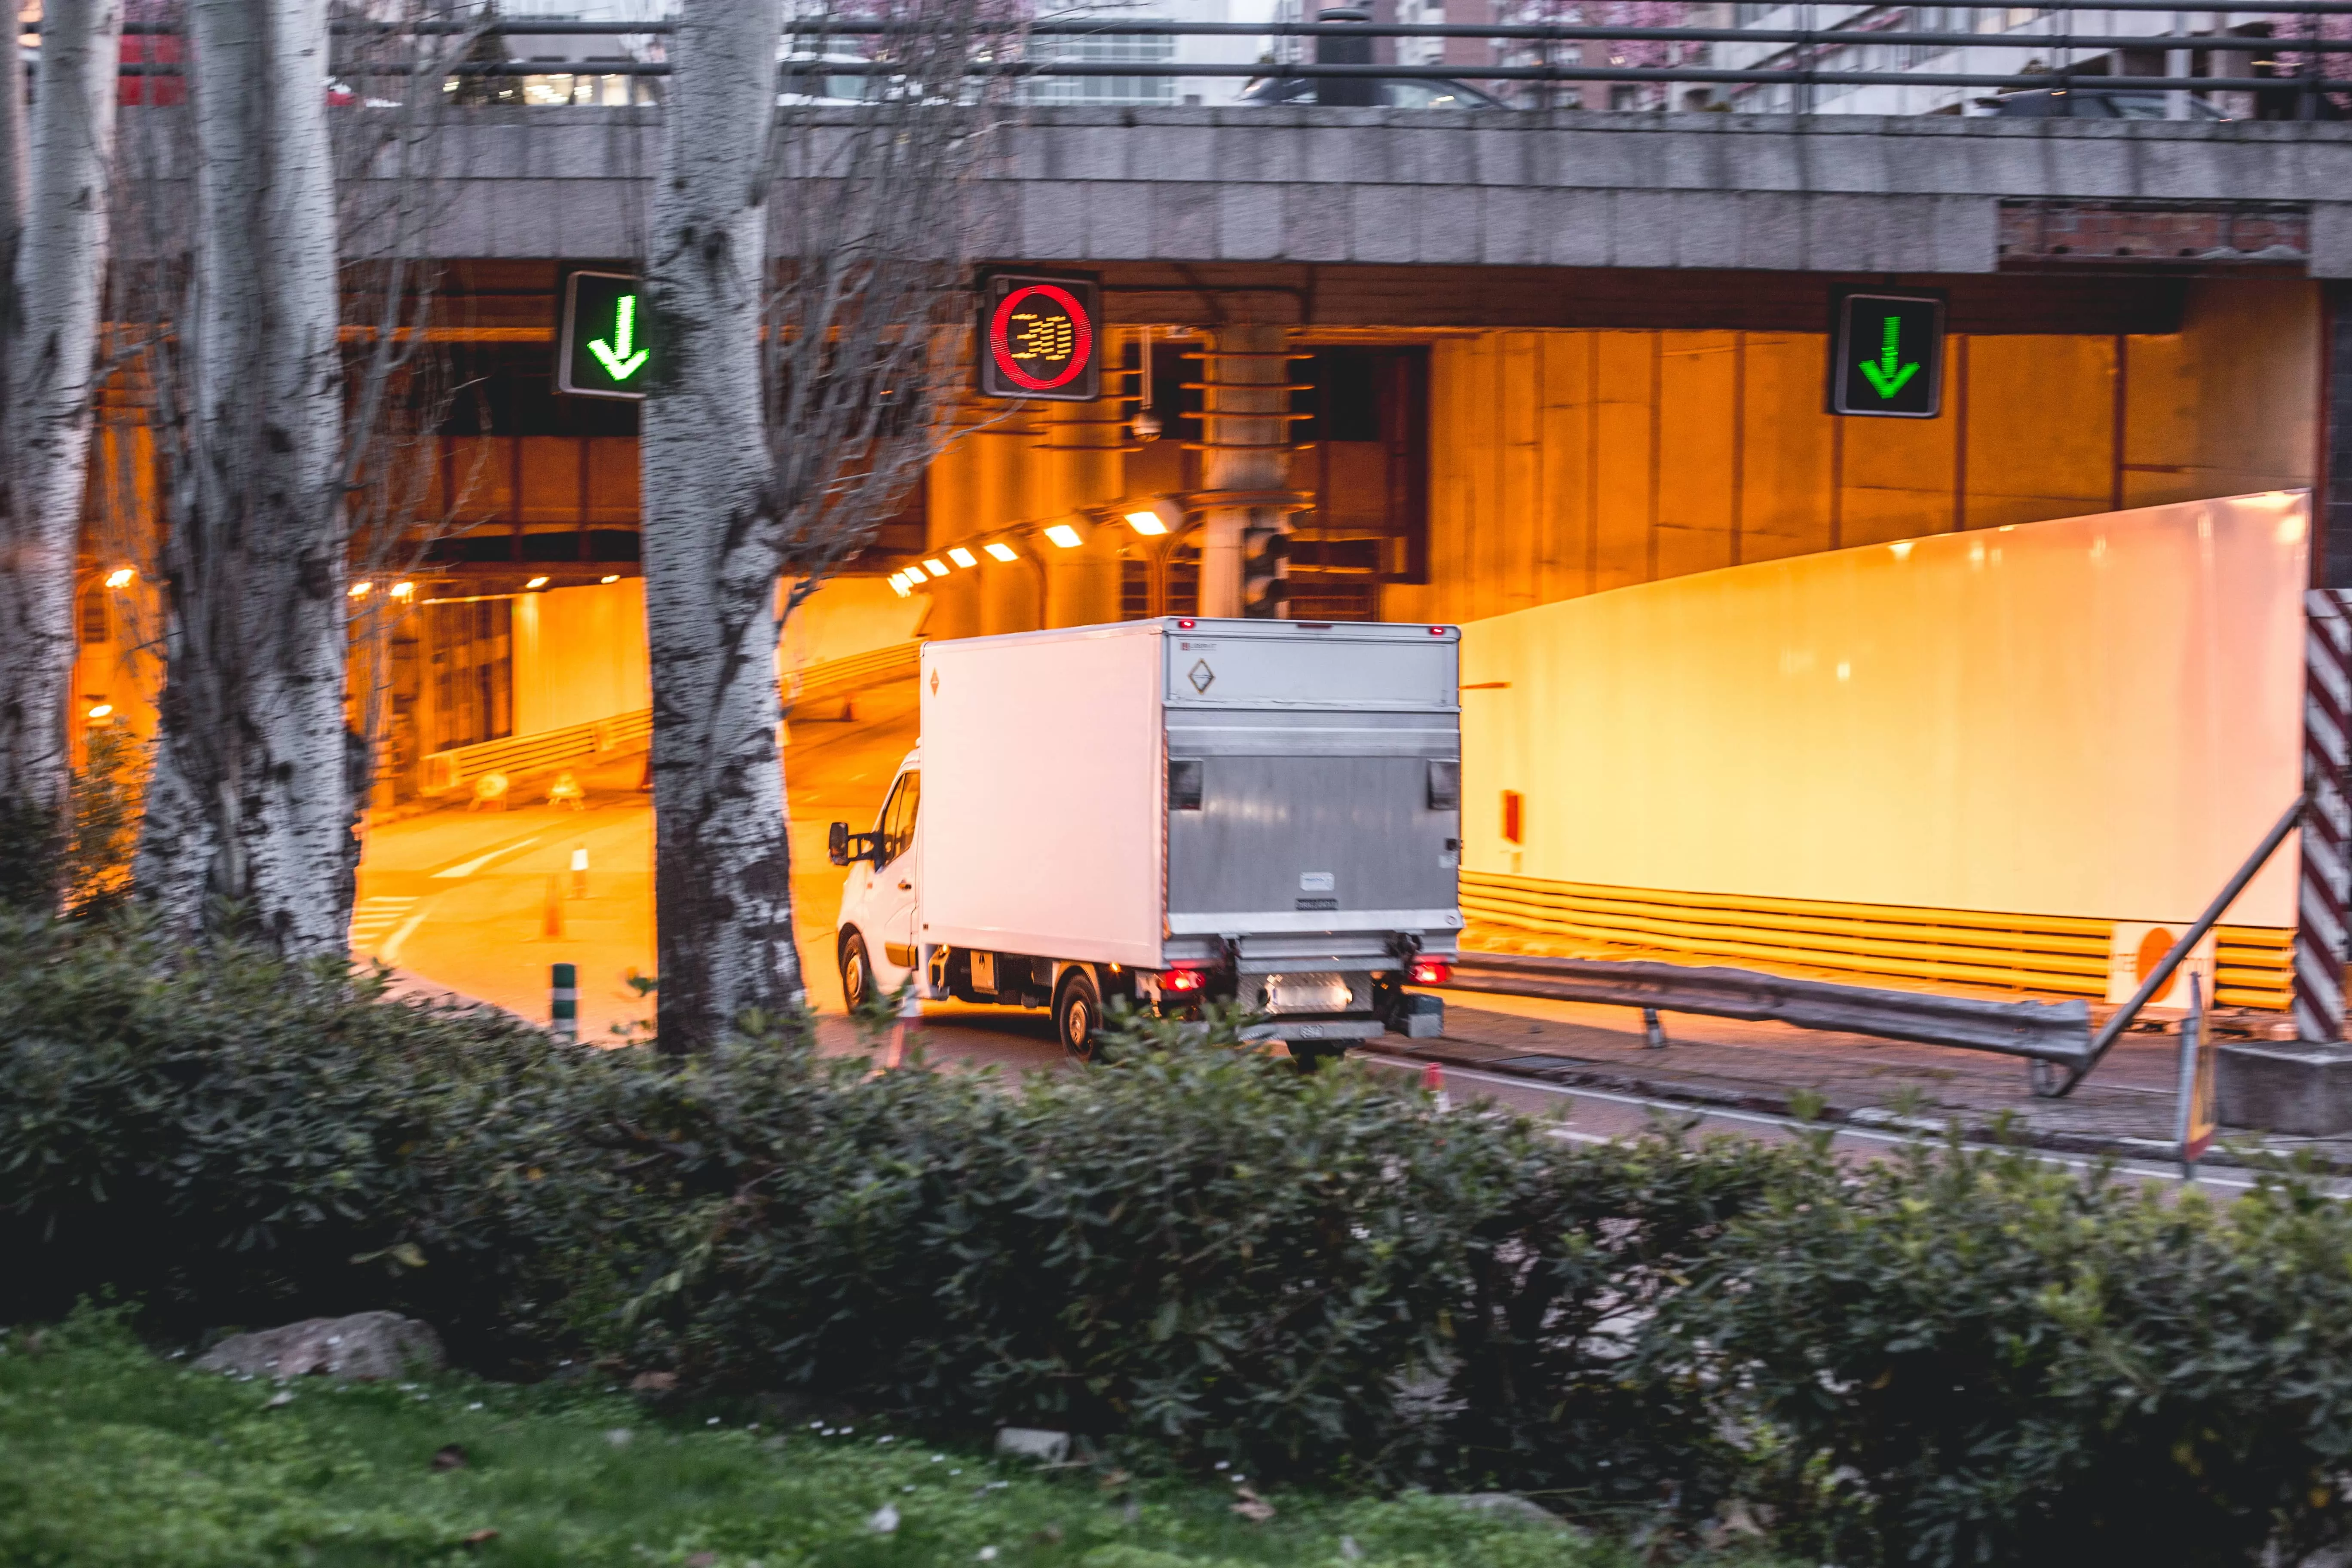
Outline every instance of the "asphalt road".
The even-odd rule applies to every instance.
[[[583,1038],[603,1039],[644,1022],[651,1007],[628,979],[656,972],[652,907],[653,822],[649,796],[641,791],[643,757],[635,755],[604,768],[579,770],[589,793],[582,811],[530,800],[494,813],[446,809],[371,827],[366,836],[353,931],[353,947],[428,984],[538,1018],[547,1017],[550,965],[569,961],[579,973]],[[844,873],[825,862],[826,826],[836,818],[868,826],[916,731],[915,689],[910,684],[857,695],[855,720],[790,723],[786,761],[797,935],[809,969],[808,989],[821,1012],[841,1009],[832,939]],[[588,869],[575,879],[574,858],[584,854]]]

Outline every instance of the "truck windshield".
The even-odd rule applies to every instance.
[[[916,824],[919,800],[919,770],[912,770],[900,776],[881,813],[877,830],[880,837],[880,864],[887,865],[899,858],[910,845]]]

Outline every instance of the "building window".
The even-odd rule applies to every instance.
[[[1175,102],[1176,79],[1169,77],[1045,77],[1037,79],[1034,101],[1045,104],[1157,104]],[[1176,39],[1170,36],[1082,36],[1040,40],[1047,61],[1097,63],[1174,61]],[[1122,20],[1155,20],[1120,16]]]

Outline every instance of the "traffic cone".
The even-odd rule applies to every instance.
[[[1433,1096],[1438,1110],[1451,1110],[1450,1097],[1445,1089],[1442,1066],[1434,1061],[1426,1064],[1422,1082],[1424,1091]]]

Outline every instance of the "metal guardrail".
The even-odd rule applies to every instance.
[[[782,694],[787,714],[798,702],[843,694],[900,679],[913,679],[919,670],[920,638],[855,655],[822,661],[785,673]]]
[[[1452,988],[1641,1008],[1646,1013],[1682,1013],[1755,1021],[1776,1020],[1800,1026],[2007,1054],[2074,1069],[2087,1068],[2092,1039],[2087,1003],[2078,998],[2059,1002],[2005,1002],[1860,987],[1725,968],[1464,952],[1455,959]]]
[[[652,711],[648,709],[580,724],[526,733],[426,754],[421,761],[420,790],[426,795],[447,794],[491,773],[531,773],[602,753],[638,749],[649,742]]]
[[[492,773],[527,773],[551,769],[571,762],[610,752],[641,749],[650,743],[653,710],[646,709],[580,724],[527,733],[430,753],[422,759],[420,787],[426,795],[446,794]],[[782,694],[787,712],[796,701],[853,691],[897,679],[912,679],[918,671],[920,640],[815,663],[786,675]]]
[[[1727,968],[1691,967],[1649,961],[1612,961],[1463,951],[1450,984],[1455,988],[1642,1008],[1657,1044],[1655,1015],[1666,1011],[1786,1024],[2023,1057],[2032,1062],[2032,1084],[2038,1096],[2064,1097],[2084,1080],[2234,902],[2300,822],[2305,801],[2299,794],[2200,914],[2145,976],[2135,994],[2092,1033],[2087,1001],[1998,1001],[1875,989]]]
[[[2328,18],[2352,16],[2352,0],[2269,0],[2183,10],[2170,0],[2113,0],[2106,5],[2040,7],[2011,27],[1987,33],[1906,26],[1917,13],[1977,9],[1961,0],[1906,0],[1903,5],[1854,6],[1853,25],[1833,27],[1643,26],[1586,21],[1483,24],[1347,21],[1183,22],[1118,16],[1060,16],[998,27],[964,66],[970,77],[1167,79],[1367,78],[1516,84],[1584,83],[1958,88],[1994,91],[2070,87],[2084,90],[2263,94],[2272,118],[2336,118],[2343,106],[2314,103],[2321,95],[2352,93],[2352,80],[2320,74],[2319,59],[2352,53],[2352,37],[2320,37]],[[1184,37],[1306,40],[1318,58],[1285,62],[1057,58],[1054,40]],[[381,40],[404,33],[660,38],[676,31],[675,19],[615,22],[504,19],[489,23],[338,24],[341,40]],[[565,60],[472,59],[432,65],[434,74],[478,78],[665,77],[672,68],[665,59],[646,58]],[[1837,68],[1823,62],[1841,50],[1861,47],[1924,54],[2010,50],[2038,68],[2007,72],[1927,69],[1918,57],[1901,68]],[[816,54],[832,39],[877,40],[941,30],[930,23],[845,15],[788,20],[784,36]],[[2200,51],[2244,58],[2256,74],[2110,75],[2125,52]],[[1494,46],[1491,59],[1365,63],[1374,40],[1484,40]],[[892,77],[905,68],[887,58],[790,58],[779,62],[780,77]],[[336,76],[404,76],[411,64],[352,53],[331,65]],[[1787,50],[1776,60],[1724,66],[1712,58],[1715,45]],[[1608,45],[1612,63],[1552,58],[1553,46]],[[2158,16],[2176,31],[2116,32],[2116,16]],[[1620,53],[1628,47],[1637,52],[1687,48],[1689,58],[1640,64]],[[177,75],[176,62],[125,62],[124,75]],[[2232,33],[2221,29],[2229,17],[2256,18],[2268,33]],[[131,34],[173,34],[173,23],[127,25]],[[2084,10],[2101,19],[2097,31],[2072,30]],[[2214,31],[2188,31],[2188,17],[2211,18]],[[2087,49],[2101,56],[2091,66],[2072,58]]]

